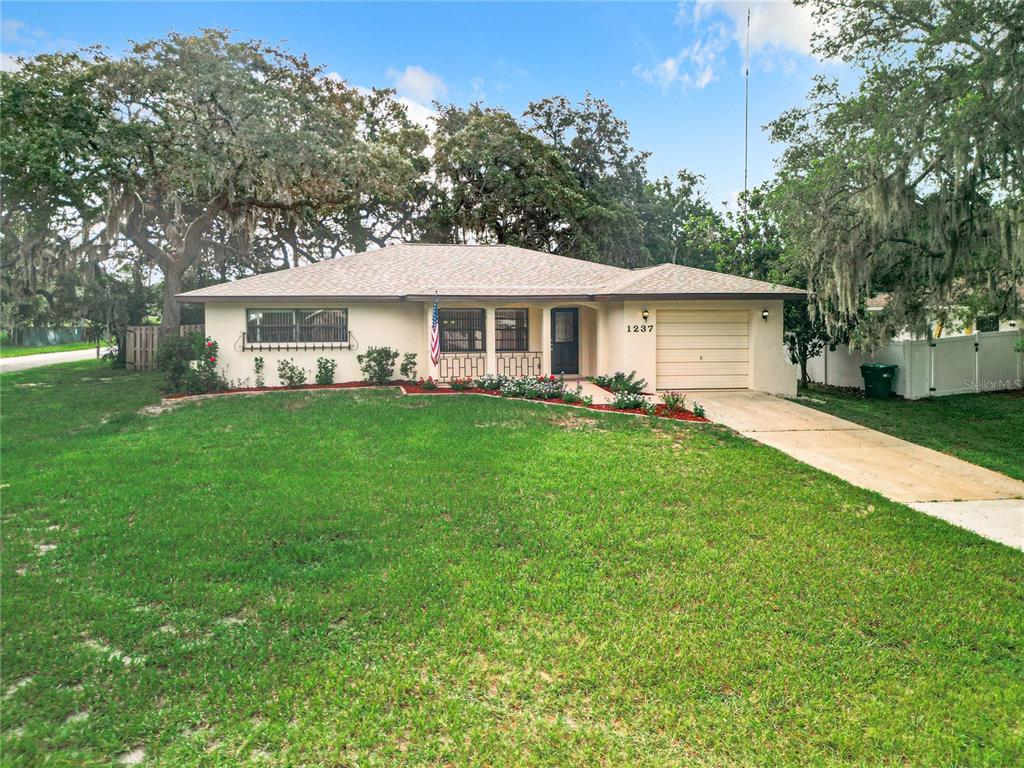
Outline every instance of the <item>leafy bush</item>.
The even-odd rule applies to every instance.
[[[599,375],[589,378],[597,385],[612,392],[625,392],[637,394],[643,392],[647,385],[646,379],[636,378],[637,374],[635,370],[627,374],[621,371],[618,371],[611,375]]]
[[[437,383],[432,377],[428,377],[425,379],[421,378],[418,383],[419,387],[425,390],[435,390],[439,387]]]
[[[365,354],[361,354],[357,358],[366,381],[379,385],[386,384],[393,380],[395,363],[400,353],[388,347],[368,347]]]
[[[263,356],[258,356],[254,358],[255,385],[257,388],[261,388],[265,386],[264,372],[265,366],[265,362]]]
[[[582,395],[582,387],[578,386],[575,390],[566,389],[562,394],[561,398],[562,402],[572,404],[581,403],[585,405],[591,405],[593,401],[592,397],[588,395],[586,396]]]
[[[475,379],[474,384],[476,388],[493,391],[500,390],[505,382],[509,381],[509,377],[502,374],[486,374]]]
[[[500,394],[505,397],[539,399],[560,399],[565,391],[564,378],[551,376],[529,376],[518,378],[506,378],[500,388]]]
[[[452,390],[459,391],[465,391],[474,388],[474,380],[470,378],[454,378],[449,381],[449,385]]]
[[[622,410],[645,409],[648,403],[645,397],[639,393],[620,390],[614,393],[612,401],[610,404],[613,408]]]
[[[685,411],[685,395],[678,392],[665,392],[661,395],[661,399],[667,411],[671,413],[680,413]]]
[[[705,417],[705,408],[700,404],[694,401],[692,410],[693,414],[698,417]]]
[[[161,339],[156,354],[156,366],[164,375],[164,391],[171,394],[198,394],[224,390],[227,386],[227,382],[217,369],[218,343],[209,338],[204,338],[200,333],[192,333],[181,336],[167,336]]]
[[[317,371],[315,380],[318,385],[329,385],[334,383],[334,378],[337,365],[336,361],[332,359],[324,357],[317,357]]]
[[[283,359],[279,361],[277,369],[279,378],[282,384],[287,387],[297,387],[305,384],[307,377],[307,373],[305,369],[300,367],[295,364],[293,359]]]
[[[408,381],[415,381],[417,369],[416,353],[405,353],[400,368],[400,372],[403,378]]]

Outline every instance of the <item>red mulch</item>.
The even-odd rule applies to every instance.
[[[327,385],[307,384],[295,387],[250,387],[238,388],[219,393],[209,393],[216,395],[220,394],[253,393],[279,391],[301,391],[331,389],[363,388],[377,386],[363,381],[353,381]],[[399,386],[408,394],[434,395],[480,394],[500,397],[499,391],[474,388],[463,390],[456,390],[449,388],[427,389],[413,383],[402,381],[392,381],[388,386]],[[614,409],[610,405],[575,403],[563,403],[558,399],[541,399],[537,401],[614,412],[647,415],[642,409]],[[690,411],[671,412],[663,405],[657,405],[655,413],[658,417],[685,421],[707,423],[708,419],[696,416]],[[166,395],[167,400],[179,399],[194,396],[185,394]]]
[[[445,388],[427,389],[415,384],[405,383],[399,385],[409,394],[483,394],[495,396],[499,394],[499,390],[487,390],[476,388],[457,390],[449,388]]]
[[[656,405],[655,410],[656,417],[686,421],[705,423],[709,422],[708,418],[697,416],[689,410],[679,411],[669,411],[665,405]],[[617,409],[605,404],[594,404],[586,407],[596,410],[643,415],[647,415],[645,411],[641,409]]]

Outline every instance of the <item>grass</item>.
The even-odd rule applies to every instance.
[[[0,346],[0,358],[5,358],[18,357],[48,353],[72,351],[88,349],[95,349],[96,345],[94,341],[92,342],[75,342],[64,344],[36,347],[20,347],[4,345]],[[105,349],[106,343],[102,341],[100,349]]]
[[[107,765],[139,749],[148,765],[566,765],[706,766],[795,765],[1014,765],[1024,761],[1024,555],[860,490],[722,429],[480,397],[400,397],[392,391],[356,390],[220,398],[185,404],[156,416],[136,412],[157,399],[154,379],[86,362],[3,376],[3,762],[7,765]]]
[[[804,391],[800,403],[932,449],[947,453],[1024,481],[1024,392],[986,393],[947,396],[913,401],[896,398],[888,400],[869,400],[858,394],[832,388],[814,386]]]

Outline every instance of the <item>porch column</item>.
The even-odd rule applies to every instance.
[[[489,374],[497,373],[496,332],[495,307],[486,307],[485,312],[485,371]]]
[[[551,315],[550,308],[546,305],[541,305],[541,352],[542,356],[541,363],[541,373],[545,375],[550,374],[551,370],[552,329],[551,326]]]
[[[436,381],[439,377],[439,366],[434,364],[431,359],[430,348],[430,338],[433,315],[433,304],[424,302],[424,343],[423,348],[426,352],[422,366],[419,366],[419,375],[425,378],[431,377]]]

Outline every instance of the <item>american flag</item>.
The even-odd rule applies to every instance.
[[[438,365],[440,354],[439,323],[439,317],[436,292],[433,307],[430,341],[430,353],[431,359],[434,365]]]

